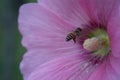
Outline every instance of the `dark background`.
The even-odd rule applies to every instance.
[[[20,34],[18,30],[18,17],[19,7],[23,4],[31,2],[38,2],[35,0],[0,0],[0,80],[23,80],[22,77],[22,76],[19,69],[19,65],[23,55],[25,51],[25,47],[24,49],[21,44],[21,40],[22,36]]]

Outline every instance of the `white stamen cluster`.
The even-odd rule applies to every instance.
[[[83,44],[83,48],[87,50],[93,52],[91,51],[95,51],[98,50],[101,46],[101,42],[98,38],[94,37],[93,38],[89,38],[85,40]]]

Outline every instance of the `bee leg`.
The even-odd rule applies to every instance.
[[[73,38],[74,43],[76,43],[76,38]]]

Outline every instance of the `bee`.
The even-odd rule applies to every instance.
[[[73,40],[75,44],[76,42],[77,37],[79,37],[82,30],[81,28],[76,28],[78,29],[74,29],[76,30],[70,33],[66,36],[66,41],[69,42],[67,41]]]

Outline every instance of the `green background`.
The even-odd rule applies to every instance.
[[[21,44],[21,40],[22,36],[20,34],[18,30],[18,25],[17,20],[18,22],[18,17],[19,7],[23,4],[31,2],[38,2],[35,0],[0,0],[0,80],[23,80],[22,77],[22,76],[19,69],[19,65],[23,55],[25,51],[25,47],[24,49]]]

